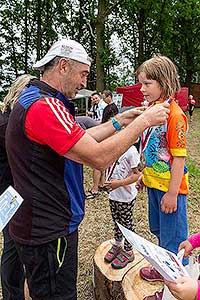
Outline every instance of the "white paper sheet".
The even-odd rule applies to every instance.
[[[0,196],[0,230],[2,231],[4,227],[5,227],[17,210],[23,201],[23,199],[12,186],[9,186]]]
[[[178,278],[184,276],[189,276],[186,270],[182,264],[182,263],[175,254],[169,251],[150,242],[133,232],[129,230],[120,224],[118,222],[118,225],[124,236],[132,245],[137,251],[141,253],[150,264],[155,267],[155,268],[166,280],[170,281],[174,281]]]

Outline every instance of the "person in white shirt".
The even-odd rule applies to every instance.
[[[101,121],[103,113],[104,108],[107,106],[107,103],[102,100],[104,99],[101,99],[100,94],[98,92],[94,92],[91,96],[91,107],[89,111],[88,110],[87,115],[91,117],[98,122],[101,123]]]
[[[105,184],[109,192],[109,200],[112,217],[114,224],[114,237],[115,241],[105,256],[104,259],[107,263],[111,263],[112,267],[116,269],[120,269],[126,266],[130,262],[134,260],[134,254],[132,250],[132,245],[125,239],[123,249],[122,244],[123,237],[121,232],[117,224],[117,222],[124,226],[130,230],[133,230],[133,209],[137,193],[136,184],[135,184],[141,174],[141,173],[138,169],[140,162],[140,157],[138,152],[135,146],[133,145],[114,163],[107,169],[107,179]]]

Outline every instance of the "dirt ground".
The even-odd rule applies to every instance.
[[[108,198],[106,193],[101,193],[97,200],[86,200],[86,215],[80,227],[79,236],[79,266],[78,289],[78,300],[93,300],[93,287],[92,283],[93,259],[96,248],[104,241],[112,238],[112,225],[110,212],[108,202]],[[194,115],[194,121],[189,124],[189,129],[187,137],[188,141],[188,155],[187,159],[190,172],[190,192],[188,198],[188,214],[190,235],[200,230],[200,213],[199,209],[200,181],[200,170],[199,172],[200,164],[200,109],[196,109]],[[149,232],[147,216],[147,197],[145,193],[138,195],[134,210],[134,220],[136,233],[137,233],[152,241],[156,242],[155,238]],[[85,189],[88,190],[92,183],[91,176],[92,174],[90,169],[85,168]]]

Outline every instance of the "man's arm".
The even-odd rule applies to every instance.
[[[92,136],[95,140],[99,142],[112,135],[116,131],[114,127],[113,126],[111,121],[109,121],[107,122],[102,124],[97,127],[93,127],[87,130],[87,133]],[[136,118],[143,113],[144,109],[145,108],[139,107],[137,108],[135,108],[116,115],[115,117],[120,125],[122,127],[126,126]]]
[[[166,103],[162,103],[164,104],[157,105],[145,111],[132,122],[125,128],[117,133],[99,143],[91,136],[87,132],[64,156],[78,162],[88,165],[93,168],[103,170],[107,168],[109,164],[113,162],[123,154],[137,139],[142,132],[148,127],[161,124],[166,123],[169,111],[169,105]],[[113,126],[109,122],[108,127],[109,134],[113,134]],[[101,130],[102,126],[96,126]]]

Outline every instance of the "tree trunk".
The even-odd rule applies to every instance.
[[[12,54],[11,58],[13,69],[14,67],[15,77],[19,76],[18,75],[18,70],[17,61],[16,54],[16,50],[14,42],[14,35],[15,34],[11,33],[12,38],[11,39],[12,50]]]
[[[108,4],[108,0],[99,0],[98,3],[98,13],[96,25],[96,37],[97,35],[96,42],[96,47],[97,51],[96,58],[96,72],[97,80],[96,87],[98,91],[103,91],[105,88],[105,76],[106,76],[104,67],[103,56],[105,48],[105,26],[104,24],[107,17],[107,12],[106,14]]]
[[[106,241],[100,245],[97,249],[95,253],[94,260],[94,272],[93,277],[94,290],[95,300],[111,300],[115,299],[120,300],[142,300],[145,296],[153,294],[158,290],[161,290],[163,286],[161,283],[155,283],[151,284],[144,280],[142,280],[139,274],[139,270],[143,267],[149,265],[147,261],[134,249],[135,260],[122,269],[116,270],[112,268],[111,264],[105,263],[103,258],[111,246],[111,241]]]
[[[144,12],[142,8],[139,13],[138,28],[138,55],[137,66],[138,66],[144,62],[144,35],[145,21],[146,21],[144,17]]]
[[[25,73],[29,72],[28,71],[28,41],[29,43],[28,38],[28,3],[29,5],[28,1],[30,0],[25,0],[25,52],[24,67]]]
[[[35,60],[40,60],[41,54],[41,44],[42,36],[41,38],[42,32],[42,24],[41,11],[41,7],[42,5],[41,0],[37,0],[37,13],[36,11],[37,17],[37,43],[36,41],[37,48],[36,46],[37,52],[37,59]]]
[[[192,64],[192,59],[190,55],[190,53],[186,53],[186,85],[189,89],[189,93],[191,89],[191,85],[193,74],[193,72],[191,68]]]

